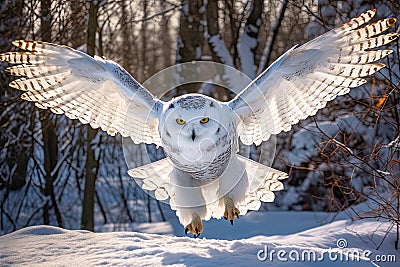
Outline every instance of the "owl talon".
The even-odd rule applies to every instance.
[[[195,238],[199,237],[203,229],[203,227],[202,222],[200,217],[196,214],[197,215],[194,215],[191,223],[185,227],[185,234],[188,235],[188,233],[192,233],[194,238]]]
[[[239,218],[239,215],[240,211],[235,207],[231,198],[227,197],[226,199],[225,197],[225,211],[223,216],[225,219],[230,221],[231,225],[233,225],[233,222],[235,218]]]

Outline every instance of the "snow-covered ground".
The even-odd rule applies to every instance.
[[[0,237],[0,266],[19,266],[23,265],[36,266],[88,266],[99,265],[122,266],[156,266],[163,265],[186,266],[218,266],[222,265],[241,266],[370,266],[399,266],[400,252],[394,249],[395,230],[391,229],[388,233],[389,223],[365,220],[352,223],[345,214],[340,214],[332,223],[322,224],[331,220],[330,214],[319,212],[253,212],[239,218],[233,226],[223,220],[212,220],[205,223],[205,230],[200,238],[195,239],[184,236],[183,229],[175,218],[168,222],[125,225],[124,228],[132,231],[94,233],[77,230],[67,230],[50,226],[32,226]],[[99,230],[108,231],[106,226]]]

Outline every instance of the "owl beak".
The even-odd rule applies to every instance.
[[[194,141],[196,137],[196,135],[194,130],[193,128],[191,137],[193,142],[194,142]]]

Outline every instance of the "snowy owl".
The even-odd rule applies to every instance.
[[[250,210],[258,210],[262,202],[271,202],[275,199],[273,191],[284,189],[281,180],[286,178],[287,174],[250,160],[239,155],[239,139],[244,145],[258,144],[269,139],[271,135],[290,130],[293,125],[314,114],[337,96],[347,94],[351,88],[367,83],[364,77],[379,71],[385,65],[374,62],[390,54],[392,50],[371,50],[397,39],[398,33],[381,34],[397,21],[390,17],[362,27],[375,15],[376,10],[370,10],[303,45],[294,47],[280,57],[229,102],[224,102],[199,94],[186,94],[168,101],[157,99],[118,64],[97,56],[93,58],[84,53],[65,46],[36,41],[17,40],[12,43],[26,52],[9,52],[1,54],[0,59],[13,65],[6,70],[12,75],[25,77],[12,81],[10,86],[23,91],[22,98],[29,101],[34,101],[37,106],[82,122],[94,128],[99,128],[111,135],[118,133],[125,137],[129,137],[136,143],[152,143],[163,147],[166,158],[128,171],[130,176],[140,179],[142,188],[152,192],[158,200],[168,200],[185,229],[196,237],[203,231],[202,221],[222,217],[233,223],[234,219]]]

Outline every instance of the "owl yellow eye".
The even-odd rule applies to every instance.
[[[206,117],[202,119],[201,118],[200,123],[206,123],[210,120],[208,119],[210,118]]]
[[[180,125],[182,125],[186,123],[186,121],[185,121],[180,118],[179,118],[175,120],[177,121],[176,122]]]

